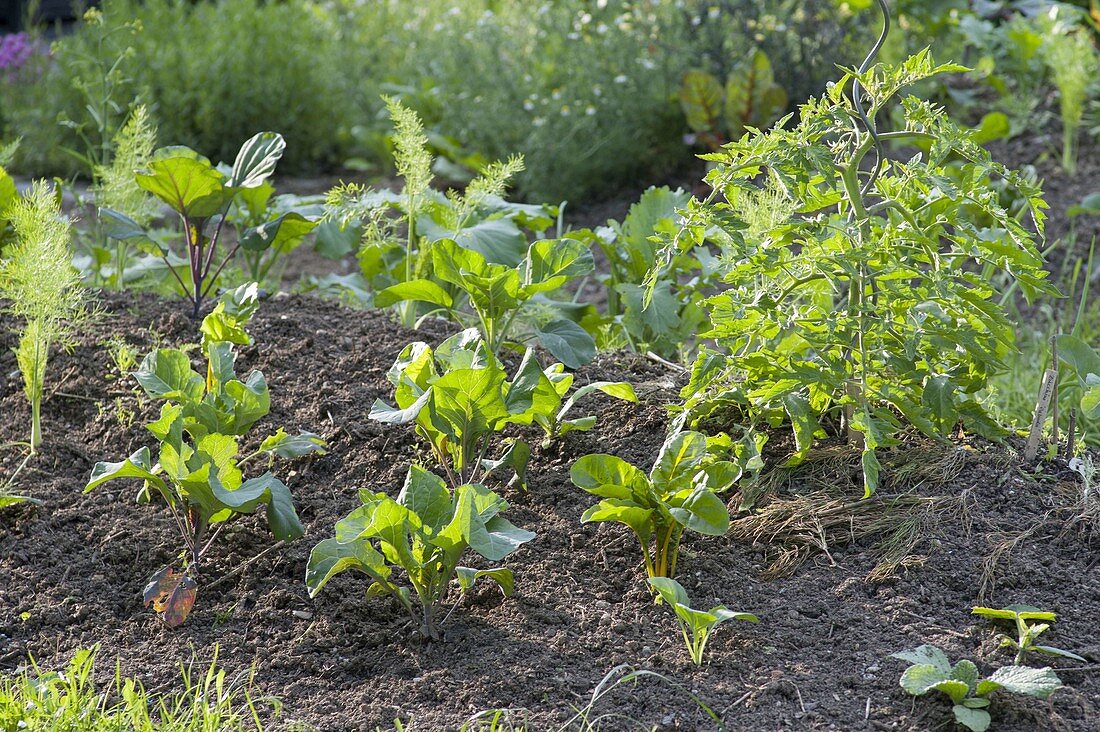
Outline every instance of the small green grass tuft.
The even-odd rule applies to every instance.
[[[180,666],[181,680],[178,690],[153,694],[147,691],[137,678],[124,678],[117,663],[113,682],[96,684],[94,670],[97,648],[77,650],[67,668],[56,672],[43,670],[37,665],[15,676],[0,678],[0,732],[15,732],[19,730],[62,730],[72,732],[264,732],[263,719],[273,718],[281,714],[281,703],[272,698],[257,699],[252,696],[252,675],[231,680],[217,664],[217,652],[204,672],[195,660]]]

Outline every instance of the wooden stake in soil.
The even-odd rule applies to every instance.
[[[1051,365],[1044,373],[1029,435],[1024,452],[1024,459],[1029,462],[1036,458],[1041,440],[1042,432],[1051,403],[1056,390],[1058,376],[1057,355],[1056,350],[1052,355]]]

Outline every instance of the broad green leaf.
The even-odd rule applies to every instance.
[[[298,246],[302,241],[316,226],[316,222],[307,219],[299,213],[291,212],[280,215],[274,219],[254,227],[246,229],[241,236],[240,245],[243,249],[250,251],[262,251],[273,248],[278,251],[287,252]]]
[[[100,224],[105,236],[118,240],[131,242],[142,250],[163,257],[168,254],[168,250],[163,247],[149,236],[145,228],[126,215],[108,208],[100,208],[98,211]]]
[[[714,625],[730,620],[736,620],[754,623],[759,622],[759,618],[755,615],[750,613],[730,610],[722,606],[718,606],[709,611],[716,619]]]
[[[891,654],[891,657],[917,665],[930,665],[936,668],[941,674],[941,678],[949,678],[953,668],[948,658],[940,648],[926,644],[915,649]]]
[[[375,295],[375,306],[380,307],[386,307],[404,301],[416,301],[425,302],[449,309],[453,306],[453,298],[444,288],[434,281],[423,279],[416,279],[396,284],[386,288]]]
[[[284,459],[293,460],[312,454],[324,455],[326,451],[327,443],[321,437],[313,433],[304,431],[296,435],[289,435],[280,427],[275,434],[264,439],[259,448],[261,452],[272,454]]]
[[[266,505],[267,521],[272,534],[281,541],[288,541],[301,537],[305,530],[296,513],[289,488],[271,473],[267,472],[260,476],[246,481],[234,490],[224,490],[215,483],[212,491],[215,497],[223,503],[238,512],[251,513],[261,505]]]
[[[398,503],[404,505],[418,517],[422,525],[432,534],[437,533],[451,521],[455,510],[450,493],[444,481],[434,474],[417,465],[412,465],[409,469],[402,489],[397,498]]]
[[[957,703],[953,708],[954,715],[957,722],[973,732],[985,732],[989,729],[991,722],[991,718],[989,713],[983,709],[973,709]]]
[[[650,577],[647,582],[658,592],[662,599],[671,606],[679,605],[690,606],[690,600],[686,591],[679,582],[671,578],[665,577]]]
[[[150,397],[158,399],[169,399],[181,401],[195,401],[201,399],[205,388],[205,380],[191,368],[190,361],[186,353],[175,349],[160,349],[151,353],[144,358],[139,368],[134,374],[135,378]]]
[[[983,146],[992,141],[1008,138],[1012,132],[1008,116],[1002,112],[989,112],[984,115],[977,126],[971,130],[971,136],[974,142]]]
[[[615,456],[604,454],[591,454],[582,457],[575,461],[569,472],[573,483],[587,492],[605,498],[629,499],[635,492],[647,490],[650,481],[642,471],[624,460]]]
[[[506,568],[499,568],[484,570],[479,570],[466,567],[455,567],[456,577],[459,584],[460,591],[464,593],[473,587],[477,580],[484,577],[496,582],[505,597],[510,597],[514,591],[514,577],[512,571]]]
[[[582,523],[614,521],[625,525],[634,531],[643,545],[647,545],[653,535],[653,510],[613,499],[606,499],[584,511],[581,519]]]
[[[272,175],[279,160],[282,156],[286,146],[285,140],[280,134],[272,132],[261,132],[246,141],[241,147],[234,163],[229,185],[235,188],[253,188],[261,185]]]
[[[328,581],[334,576],[348,569],[355,569],[363,572],[376,579],[387,580],[391,573],[382,556],[366,541],[347,543],[341,543],[332,537],[317,544],[311,551],[306,570],[305,581],[311,597],[315,597]]]
[[[204,157],[186,147],[175,146],[159,149],[149,162],[146,170],[137,172],[136,179],[139,186],[171,206],[177,213],[190,219],[205,219],[220,213],[232,195],[232,190],[227,188],[224,176]]]
[[[948,376],[939,375],[930,377],[926,380],[922,396],[922,403],[926,410],[934,419],[940,434],[946,434],[953,428],[959,417],[955,404],[954,398],[956,387]]]
[[[468,441],[472,436],[493,432],[500,423],[509,416],[504,400],[503,389],[505,374],[496,368],[460,369],[449,371],[436,380],[432,387],[431,409],[429,414],[432,424],[440,431]]]
[[[1069,335],[1059,335],[1056,340],[1059,359],[1071,367],[1083,382],[1088,374],[1094,374],[1100,377],[1100,355],[1086,343],[1077,337]]]
[[[591,251],[585,243],[572,239],[535,241],[529,248],[527,256],[521,264],[524,291],[529,295],[556,290],[573,278],[590,273],[594,270],[594,262]]]
[[[971,661],[965,659],[958,661],[952,670],[951,679],[962,682],[968,687],[965,696],[973,693],[976,689],[979,678],[979,672],[977,666]],[[955,703],[960,703],[962,696],[958,699],[954,699]]]
[[[721,113],[721,108],[724,94],[721,83],[712,75],[703,71],[693,70],[686,73],[682,81],[679,95],[681,107],[685,115],[689,127],[696,132],[713,132]]]
[[[672,516],[680,523],[688,528],[703,534],[717,536],[724,535],[729,528],[729,514],[725,503],[708,488],[702,487],[690,492],[690,496],[679,506],[668,509]]]
[[[596,345],[591,335],[572,320],[559,319],[546,324],[536,330],[536,336],[540,344],[556,358],[570,368],[576,369],[592,361],[596,354]]]
[[[125,460],[117,463],[97,462],[93,468],[89,480],[84,489],[85,493],[89,492],[100,485],[111,480],[122,478],[139,478],[147,481],[163,493],[167,489],[163,480],[152,472],[151,457],[148,447],[142,447]]]
[[[1036,668],[1021,666],[1007,666],[999,669],[990,676],[988,681],[1010,692],[1046,699],[1063,686],[1055,672],[1050,667]],[[979,690],[980,695],[986,695]]]
[[[1071,218],[1082,215],[1087,215],[1100,216],[1100,192],[1094,192],[1085,196],[1080,203],[1070,206],[1067,210],[1067,215]]]
[[[675,485],[694,475],[707,455],[707,446],[706,437],[699,432],[685,431],[670,437],[663,445],[650,475],[650,479],[659,490],[673,490]]]
[[[934,689],[940,684],[948,681],[948,674],[941,668],[928,664],[914,664],[905,670],[900,679],[900,686],[912,695],[920,696]]]
[[[591,393],[598,391],[614,398],[633,403],[638,403],[638,398],[632,385],[627,382],[614,382],[600,381],[584,385],[575,390],[570,396],[568,404],[572,404]]]
[[[235,435],[244,435],[254,423],[268,414],[270,410],[270,394],[262,372],[253,371],[244,382],[233,380],[224,385],[225,394],[231,400],[232,408],[232,423],[228,427]]]
[[[456,231],[440,225],[430,218],[422,218],[417,221],[418,232],[432,242],[450,240],[463,249],[476,253],[488,263],[509,268],[517,267],[522,260],[527,246],[527,238],[513,221],[507,218],[498,218],[479,221]]]
[[[392,424],[405,424],[415,421],[421,411],[432,397],[430,388],[406,408],[400,409],[393,407],[378,399],[372,406],[368,416],[372,420]]]
[[[482,467],[484,471],[484,476],[487,477],[502,468],[509,468],[513,471],[516,481],[521,489],[525,489],[527,484],[527,473],[531,452],[530,446],[524,440],[513,440],[504,453],[498,460],[482,460]],[[513,484],[510,480],[509,485]]]

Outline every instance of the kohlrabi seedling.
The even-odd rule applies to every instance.
[[[969,660],[961,660],[953,666],[942,650],[932,645],[923,645],[916,649],[892,654],[891,657],[911,663],[899,680],[901,687],[914,696],[922,696],[932,691],[939,691],[951,698],[956,721],[973,732],[984,732],[990,727],[991,719],[988,709],[991,703],[989,696],[998,690],[1046,699],[1063,685],[1050,667],[1039,669],[1015,665],[1001,668],[985,679],[980,678],[977,666]]]
[[[276,456],[289,459],[324,451],[325,442],[309,432],[291,436],[281,429],[261,442],[259,448],[241,458],[238,438],[269,411],[269,395],[261,372],[255,372],[242,382],[235,375],[233,344],[251,342],[242,327],[255,309],[255,286],[228,294],[203,322],[203,352],[207,359],[206,378],[193,370],[185,349],[161,349],[148,356],[135,376],[150,396],[164,401],[159,418],[146,427],[161,445],[154,464],[149,448],[142,447],[121,463],[96,463],[84,492],[114,479],[135,478],[145,481],[138,498],[147,501],[154,492],[164,498],[185,546],[180,567],[169,565],[155,572],[144,592],[145,605],[152,604],[170,626],[180,625],[188,616],[196,597],[199,564],[228,520],[265,507],[269,527],[276,538],[286,541],[299,537],[305,532],[296,514],[289,489],[271,471],[246,481],[241,466],[256,457],[267,457],[270,464]]]
[[[1024,663],[1029,652],[1036,652],[1066,658],[1084,663],[1088,661],[1077,654],[1061,649],[1036,643],[1040,636],[1047,631],[1056,619],[1056,614],[1032,606],[1016,604],[999,609],[983,607],[974,607],[971,613],[988,619],[1013,624],[1016,634],[1016,638],[1001,633],[1000,637],[1002,646],[1012,648],[1016,651],[1015,664],[1020,665]]]
[[[618,457],[605,454],[588,455],[577,460],[571,470],[572,481],[579,487],[603,499],[583,513],[582,522],[614,521],[624,524],[635,533],[641,544],[646,572],[649,577],[669,577],[674,576],[681,536],[688,529],[707,535],[723,535],[729,528],[729,516],[726,504],[717,494],[730,488],[740,475],[740,470],[734,463],[716,458],[709,448],[707,437],[698,432],[680,432],[667,439],[649,475]]]
[[[729,610],[722,604],[705,611],[693,609],[690,605],[690,600],[684,588],[675,580],[665,577],[650,577],[649,583],[674,612],[683,635],[684,640],[693,662],[698,666],[702,664],[702,658],[706,644],[711,634],[718,625],[729,620],[741,620],[753,623],[759,622],[757,616],[748,613]]]
[[[624,383],[599,382],[582,387],[566,398],[572,379],[558,364],[542,370],[532,349],[527,350],[511,381],[501,362],[493,355],[477,329],[469,329],[450,338],[434,349],[421,341],[408,345],[401,353],[387,375],[395,388],[396,408],[378,400],[370,411],[370,419],[395,424],[414,423],[418,434],[426,440],[452,488],[467,483],[481,483],[492,471],[510,467],[522,485],[530,452],[528,444],[515,439],[498,459],[489,459],[492,443],[508,425],[540,425],[549,439],[568,431],[590,429],[595,418],[565,419],[577,399],[597,390],[628,401],[637,401],[631,386]]]
[[[373,581],[366,595],[389,594],[404,606],[424,639],[437,639],[441,636],[439,613],[453,579],[458,581],[460,599],[480,576],[497,582],[507,597],[513,588],[513,577],[510,569],[477,570],[458,566],[468,548],[491,562],[499,561],[535,535],[516,527],[499,515],[508,503],[482,485],[462,484],[452,491],[442,479],[419,466],[411,466],[400,494],[394,499],[381,492],[360,491],[362,505],[336,524],[335,536],[313,547],[306,570],[306,584],[314,597],[333,576],[351,568],[365,574]],[[406,583],[400,583],[394,569],[404,570]]]

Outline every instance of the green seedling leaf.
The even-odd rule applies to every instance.
[[[375,306],[380,307],[386,307],[404,301],[421,301],[449,309],[455,304],[450,294],[441,286],[432,280],[419,279],[403,282],[386,288],[375,295]]]
[[[505,597],[510,597],[514,591],[514,577],[511,569],[500,568],[485,570],[480,570],[464,567],[456,567],[456,576],[461,592],[465,593],[471,589],[479,578],[488,578],[495,582],[500,588]]]
[[[228,186],[235,188],[252,188],[262,185],[273,173],[285,150],[285,140],[280,134],[272,132],[261,132],[246,141],[240,149],[234,163]]]
[[[312,454],[324,455],[328,444],[319,436],[310,432],[302,432],[293,436],[286,433],[283,428],[279,428],[275,434],[268,437],[261,443],[259,451],[277,456],[287,460],[297,459]]]
[[[332,577],[348,569],[354,569],[373,577],[389,578],[390,570],[382,556],[367,542],[342,543],[331,538],[318,543],[312,550],[307,565],[305,581],[311,597],[315,597]]]
[[[536,336],[540,344],[556,358],[570,368],[576,369],[592,361],[596,354],[596,346],[592,336],[575,322],[562,319],[548,323],[536,331]]]
[[[261,251],[273,249],[285,252],[296,248],[310,232],[316,227],[316,223],[295,212],[289,212],[267,222],[245,230],[240,239],[240,246],[247,251]]]
[[[1010,692],[1031,696],[1045,700],[1063,686],[1055,672],[1050,667],[1036,668],[1021,666],[1008,666],[998,669],[986,682],[985,692],[980,684],[977,694],[984,696],[992,691],[990,684]]]
[[[232,190],[227,188],[224,176],[204,157],[186,147],[177,146],[163,148],[155,152],[146,170],[136,173],[136,180],[139,186],[166,203],[182,216],[191,219],[204,219],[213,216],[221,211],[232,195]]]
[[[148,395],[153,398],[186,401],[196,401],[202,398],[204,388],[204,379],[191,368],[190,360],[184,352],[173,349],[159,349],[146,356],[134,376]]]
[[[1100,216],[1100,192],[1095,192],[1085,196],[1080,203],[1067,208],[1066,215],[1072,218],[1083,215]]]
[[[991,722],[991,718],[989,713],[983,709],[977,709],[962,705],[957,704],[953,708],[954,715],[957,722],[973,732],[985,732],[989,729]]]
[[[570,472],[573,483],[588,492],[603,498],[611,498],[628,499],[637,492],[645,490],[649,485],[649,480],[642,471],[618,457],[602,454],[594,454],[581,457],[573,465]]]

